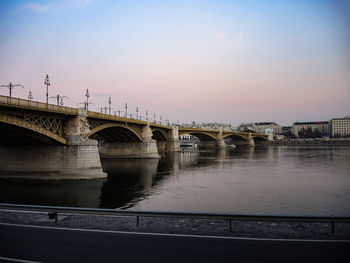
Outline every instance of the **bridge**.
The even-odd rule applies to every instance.
[[[201,147],[207,147],[226,148],[225,139],[230,138],[236,146],[252,146],[259,142],[267,139],[267,135],[255,134],[233,131],[213,130],[163,125],[150,122],[89,111],[81,108],[72,108],[23,99],[4,96],[0,96],[0,173],[10,175],[17,173],[21,171],[51,178],[60,178],[65,175],[78,174],[75,179],[105,177],[101,165],[100,158],[159,158],[162,152],[180,151],[179,137],[186,134],[194,135],[201,140]]]

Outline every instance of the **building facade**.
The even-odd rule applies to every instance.
[[[347,116],[343,118],[333,118],[330,122],[330,132],[332,137],[349,137],[350,135],[350,116]]]
[[[277,124],[273,122],[258,122],[253,125],[253,129],[259,134],[265,134],[272,135],[282,134],[282,126]]]
[[[328,121],[320,121],[318,122],[295,122],[292,126],[292,130],[293,134],[297,137],[304,138],[313,138],[311,137],[317,138],[330,135],[330,130],[329,126],[330,126]]]

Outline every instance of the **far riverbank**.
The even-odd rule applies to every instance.
[[[350,146],[350,138],[341,138],[343,139],[337,138],[306,138],[302,139],[301,138],[297,139],[287,139],[270,141],[262,142],[262,144],[267,145],[272,145],[276,146],[283,145],[311,145],[332,146]]]

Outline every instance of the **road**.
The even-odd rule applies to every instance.
[[[131,262],[255,262],[348,262],[350,247],[350,242],[287,241],[276,241],[205,237],[126,233],[102,231],[92,231],[52,228],[34,227],[4,224],[0,224],[0,262]]]

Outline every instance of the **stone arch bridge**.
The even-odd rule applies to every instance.
[[[266,135],[252,134],[232,131],[212,130],[207,130],[195,128],[185,128],[169,126],[89,111],[83,109],[71,108],[16,98],[0,96],[0,171],[8,173],[21,171],[50,172],[51,177],[72,173],[78,170],[86,169],[85,177],[95,177],[104,176],[101,167],[100,157],[105,158],[159,158],[159,153],[163,152],[180,151],[179,135],[191,134],[198,137],[201,141],[201,145],[205,147],[216,147],[225,148],[225,138],[231,138],[235,145],[253,145],[257,142],[268,139]]]

